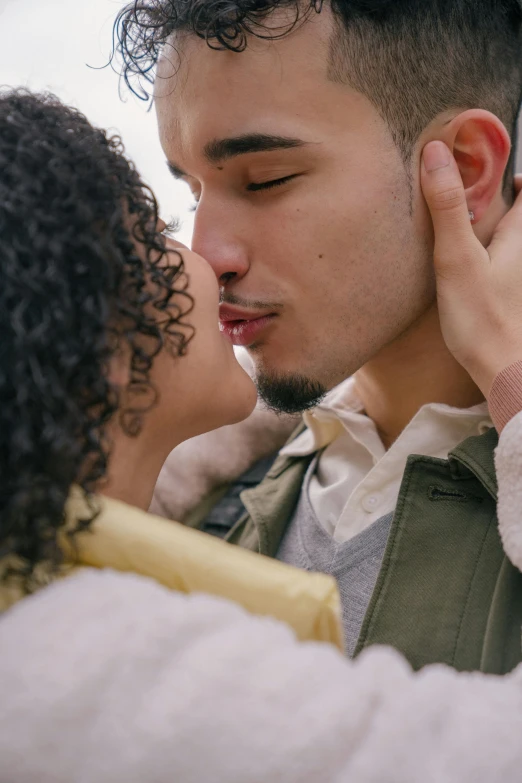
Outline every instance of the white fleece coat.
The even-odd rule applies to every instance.
[[[296,642],[290,630],[274,621],[250,616],[234,605],[205,595],[187,596],[171,592],[144,578],[107,572],[88,571],[51,586],[17,604],[0,619],[0,783],[392,783],[518,783],[522,778],[522,666],[506,677],[459,673],[439,665],[414,674],[397,652],[377,647],[351,662],[326,645]],[[496,458],[500,494],[499,519],[505,550],[515,564],[522,569],[522,417],[521,413],[503,430]]]

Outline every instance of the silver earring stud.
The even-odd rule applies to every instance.
[[[471,222],[473,223],[475,220],[475,213],[473,211],[469,211],[469,217]]]

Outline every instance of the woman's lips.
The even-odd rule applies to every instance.
[[[273,320],[276,316],[274,313],[256,318],[232,320],[220,320],[220,328],[223,334],[235,345],[247,347],[253,344],[261,333]]]

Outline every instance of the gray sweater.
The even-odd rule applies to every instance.
[[[394,513],[386,515],[355,537],[343,543],[338,543],[328,535],[317,518],[309,498],[309,485],[317,463],[317,458],[311,464],[306,474],[298,505],[281,544],[277,557],[283,562],[309,571],[327,573],[336,579],[341,597],[346,654],[353,655],[362,625],[380,569]]]

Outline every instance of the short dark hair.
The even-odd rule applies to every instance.
[[[62,105],[56,97],[19,90],[0,91],[0,542],[1,580],[13,569],[29,583],[35,567],[42,562],[55,566],[60,560],[59,532],[65,521],[65,506],[73,482],[89,494],[105,476],[110,450],[106,426],[116,414],[128,435],[138,434],[143,417],[157,399],[150,375],[154,359],[164,344],[176,355],[184,351],[191,333],[179,321],[192,307],[181,257],[177,252],[171,265],[165,265],[166,245],[159,230],[156,200],[125,155],[120,139],[93,127],[80,112]],[[128,357],[129,381],[124,404],[107,374],[107,366],[113,354],[121,348]],[[77,523],[85,528],[96,515],[92,505],[92,516]],[[137,242],[142,243],[143,253],[138,253]]]
[[[348,83],[369,98],[387,123],[405,163],[409,164],[414,147],[423,129],[441,112],[452,109],[482,108],[491,111],[502,120],[514,141],[522,92],[522,55],[521,51],[522,9],[520,0],[330,0],[337,30],[331,42],[329,72],[330,78]],[[277,38],[288,34],[315,12],[319,13],[324,5],[321,0],[167,0],[137,0],[122,10],[115,25],[116,48],[122,57],[124,80],[138,96],[150,98],[147,83],[152,83],[154,67],[169,36],[176,31],[191,33],[205,40],[210,47],[240,52],[246,48],[250,36]],[[281,9],[290,12],[288,25],[275,31],[265,24],[271,12]],[[508,168],[506,187],[511,188],[513,155]]]

